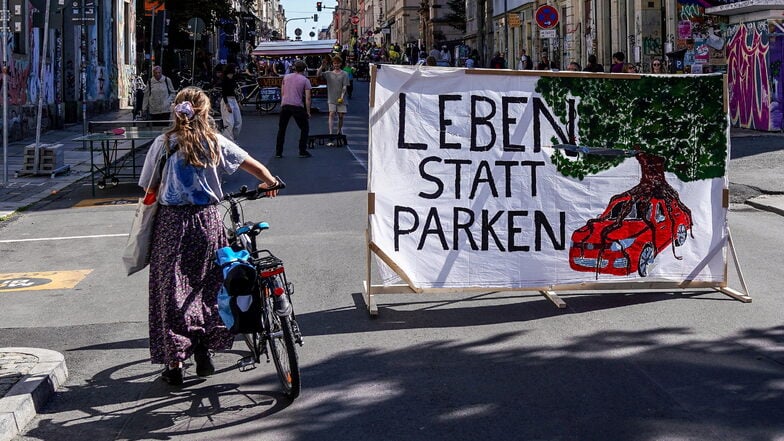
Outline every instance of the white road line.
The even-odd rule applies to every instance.
[[[0,243],[30,242],[41,241],[68,240],[88,239],[95,238],[122,237],[129,236],[125,233],[123,234],[112,234],[100,235],[78,236],[58,237],[42,238],[24,239],[20,239],[0,240]]]

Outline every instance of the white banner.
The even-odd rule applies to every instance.
[[[376,197],[370,220],[371,240],[415,288],[458,288],[479,287],[534,288],[586,282],[651,281],[723,281],[725,276],[726,210],[722,205],[729,137],[720,76],[620,76],[611,79],[603,76],[467,74],[463,69],[424,68],[384,65],[377,73],[370,121],[369,190]],[[398,277],[379,259],[385,286],[399,281]]]

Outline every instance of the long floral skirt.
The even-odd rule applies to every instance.
[[[228,245],[220,214],[216,206],[160,206],[156,216],[150,262],[149,297],[149,338],[151,362],[159,364],[182,361],[192,356],[196,344],[200,343],[213,350],[231,349],[234,337],[225,327],[219,316],[217,305],[217,295],[222,282],[221,270],[215,263],[215,251],[219,248]]]

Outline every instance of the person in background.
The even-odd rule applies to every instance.
[[[425,60],[425,65],[430,66],[437,66],[437,61],[435,57],[431,55],[428,55]]]
[[[347,73],[348,77],[348,85],[346,90],[346,94],[349,99],[351,99],[353,94],[353,78],[355,74],[356,70],[353,66],[353,63],[349,61],[342,69]]]
[[[439,58],[437,60],[439,66],[451,66],[451,55],[448,49],[447,45],[442,45],[441,50],[439,54]]]
[[[225,69],[221,86],[221,114],[224,126],[223,131],[224,136],[233,141],[236,141],[240,133],[242,126],[242,117],[239,104],[237,100],[237,92],[238,84],[234,77],[235,73],[235,68],[233,64],[228,64]]]
[[[662,60],[658,58],[653,58],[651,66],[652,66],[651,73],[658,74],[666,73],[664,71]]]
[[[616,73],[620,73],[624,71],[624,64],[625,57],[624,53],[619,51],[612,55],[612,64],[609,72]]]
[[[520,49],[520,58],[517,66],[517,70],[533,70],[533,62],[527,54],[525,49]]]
[[[631,63],[625,63],[623,67],[623,73],[638,73],[635,65]]]
[[[597,58],[595,54],[588,55],[588,63],[585,68],[585,72],[594,72],[594,73],[598,72],[603,73],[604,69],[603,65],[597,62]]]
[[[546,52],[543,52],[540,59],[539,63],[537,65],[537,70],[549,70],[558,68],[554,61],[550,61],[549,56]]]
[[[144,95],[142,107],[143,111],[149,114],[149,118],[154,121],[161,121],[156,125],[167,125],[171,115],[171,104],[176,94],[176,90],[173,86],[171,79],[169,77],[162,75],[162,69],[160,65],[155,65],[152,70],[153,78],[150,79],[144,91]]]
[[[495,52],[494,56],[490,61],[490,66],[488,67],[495,69],[502,69],[506,68],[506,62],[503,56],[500,51],[496,51],[498,52]]]
[[[430,50],[428,54],[429,56],[433,56],[436,60],[437,62],[440,57],[440,51],[438,47],[438,45],[434,45],[432,49]]]
[[[223,77],[223,73],[225,69],[225,64],[217,64],[213,72],[213,76],[211,84],[211,88],[220,88],[222,85]]]
[[[571,61],[567,67],[567,70],[570,71],[580,71],[581,69],[581,67],[579,63],[575,61]]]
[[[143,189],[154,189],[160,205],[154,222],[149,272],[149,339],[151,363],[166,365],[160,379],[171,385],[183,385],[183,362],[193,355],[198,376],[205,377],[213,374],[215,370],[209,351],[231,349],[234,337],[223,324],[218,313],[217,296],[223,280],[221,268],[214,264],[215,251],[228,245],[219,205],[222,199],[221,176],[242,169],[262,181],[258,189],[276,188],[278,181],[268,169],[235,144],[217,132],[210,116],[210,100],[202,90],[196,87],[186,87],[174,98],[173,127],[156,138],[149,149],[140,175],[139,184]],[[157,164],[165,151],[170,155],[164,164],[160,182],[153,182]],[[278,191],[272,190],[266,194],[274,197]]]
[[[284,75],[281,87],[281,107],[276,144],[276,158],[282,158],[285,135],[289,120],[293,117],[300,130],[299,147],[299,157],[308,159],[312,156],[307,150],[307,140],[309,132],[309,119],[311,115],[311,84],[305,73],[307,67],[304,61],[298,59],[294,64],[295,73]]]
[[[348,76],[346,72],[341,69],[342,61],[338,56],[332,58],[332,70],[324,70],[328,67],[325,61],[317,71],[317,76],[325,79],[327,84],[328,102],[329,111],[328,120],[328,126],[329,134],[333,134],[333,124],[337,113],[337,130],[336,134],[342,134],[342,130],[344,118],[347,108],[344,98],[348,84]]]

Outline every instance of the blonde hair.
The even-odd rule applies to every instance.
[[[197,167],[205,167],[209,165],[217,165],[220,159],[220,154],[216,129],[210,115],[211,104],[209,99],[204,91],[196,87],[187,87],[177,94],[174,101],[175,105],[186,101],[190,102],[194,113],[190,118],[184,114],[176,111],[173,112],[174,124],[166,133],[166,147],[169,148],[168,142],[170,135],[176,135],[179,150],[190,165]]]

